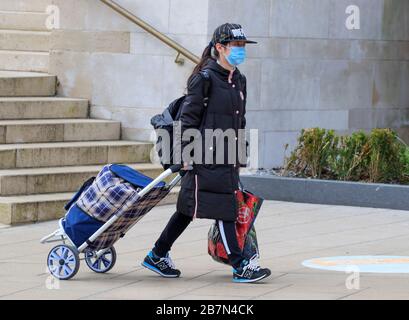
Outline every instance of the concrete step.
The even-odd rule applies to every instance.
[[[43,73],[29,72],[9,71],[5,71],[0,69],[0,97],[7,97],[48,96],[54,96],[56,92],[56,76]]]
[[[32,31],[8,30],[0,30],[0,50],[5,50],[38,51],[49,52],[50,48],[50,38],[51,34],[50,32]]]
[[[46,11],[46,7],[51,4],[52,0],[27,0],[23,1],[19,0],[1,0],[0,5],[0,10],[5,11],[23,11],[40,12],[44,12]]]
[[[118,121],[94,119],[40,119],[36,120],[0,120],[0,143],[6,144],[25,143],[83,141],[120,140],[120,135],[121,123]]]
[[[0,50],[0,70],[18,71],[39,72],[48,72],[49,66],[49,52],[21,51],[16,51]]]
[[[55,193],[53,194],[33,195],[29,195],[10,197],[0,197],[0,223],[4,225],[13,225],[25,223],[36,222],[59,219],[65,215],[64,205],[72,198],[73,193]],[[180,188],[179,186],[175,186],[167,197],[160,201],[158,205],[172,204],[176,203],[177,198]]]
[[[45,12],[13,11],[0,11],[0,29],[22,30],[35,31],[49,31],[46,26],[46,21],[48,16]]]
[[[71,166],[114,163],[127,163],[148,162],[150,158],[150,153],[152,148],[152,144],[148,142],[128,141],[89,141],[85,142],[67,142],[45,143],[17,144],[6,144],[0,145],[0,169],[27,168],[34,168],[56,166]]]
[[[0,120],[29,119],[55,119],[60,118],[69,119],[69,118],[73,119],[88,118],[89,102],[85,99],[81,99],[58,97],[0,97]]]
[[[12,196],[21,195],[40,194],[62,192],[74,192],[89,178],[97,175],[104,165],[91,165],[89,166],[55,167],[20,169],[0,170],[0,196]],[[149,163],[129,163],[125,164],[135,169],[144,174],[153,178],[158,176],[163,170],[162,166]]]

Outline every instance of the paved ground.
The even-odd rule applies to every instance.
[[[107,275],[95,274],[83,263],[77,276],[71,280],[59,283],[59,289],[46,289],[50,279],[46,272],[45,260],[51,245],[41,245],[38,240],[56,228],[56,221],[16,227],[0,227],[0,299],[203,299],[409,299],[409,274],[361,274],[360,289],[347,289],[345,285],[348,275],[342,272],[323,271],[305,268],[301,264],[304,260],[319,257],[346,255],[409,255],[409,211],[333,206],[265,201],[256,225],[260,244],[262,265],[271,268],[273,275],[262,284],[232,284],[230,268],[212,261],[206,250],[206,237],[211,220],[196,220],[179,239],[172,251],[172,255],[183,276],[179,279],[162,279],[138,265],[151,246],[174,209],[174,204],[156,208],[130,231],[125,238],[117,243],[118,259],[116,266]]]

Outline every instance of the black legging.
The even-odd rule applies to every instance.
[[[192,222],[192,218],[185,215],[177,211],[172,216],[165,228],[162,232],[153,249],[154,253],[163,258],[171,248],[176,239],[181,235],[188,225]],[[234,222],[229,222],[218,220],[219,227],[224,245],[231,265],[235,268],[239,266],[244,258],[238,244]]]

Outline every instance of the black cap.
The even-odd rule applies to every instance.
[[[217,43],[225,44],[232,41],[244,41],[247,43],[258,43],[247,39],[241,25],[240,24],[226,23],[225,24],[218,26],[214,32],[212,39],[210,43],[214,45]]]

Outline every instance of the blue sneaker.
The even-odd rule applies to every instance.
[[[181,272],[175,268],[175,266],[168,253],[167,253],[165,257],[159,257],[151,251],[150,251],[143,261],[141,265],[146,268],[164,277],[169,278],[175,278],[180,276]]]
[[[257,261],[256,255],[249,260],[243,260],[239,268],[233,270],[233,282],[242,283],[250,283],[259,281],[271,275],[271,271],[267,268],[260,268]]]

